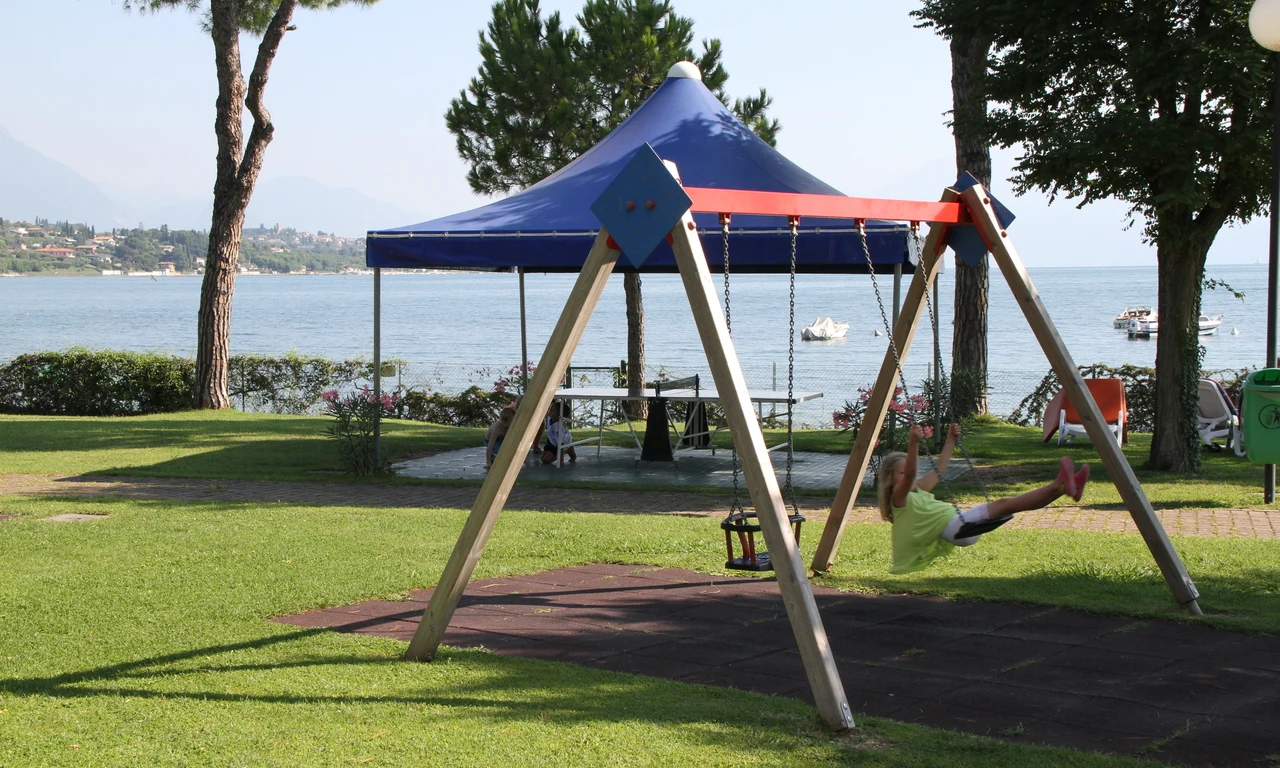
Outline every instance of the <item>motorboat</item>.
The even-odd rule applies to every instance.
[[[1129,321],[1133,319],[1145,319],[1153,314],[1151,308],[1146,306],[1128,307],[1117,315],[1113,322],[1113,328],[1124,330],[1129,327]]]
[[[835,321],[827,316],[819,316],[813,323],[801,330],[801,339],[808,341],[815,341],[839,339],[845,336],[849,327],[849,322]]]
[[[1158,333],[1158,316],[1157,312],[1151,312],[1147,318],[1131,318],[1127,325],[1127,333],[1130,338],[1147,338]],[[1198,334],[1202,336],[1216,335],[1222,323],[1223,315],[1211,316],[1200,314],[1198,321]]]
[[[1129,319],[1126,326],[1127,332],[1129,338],[1148,338],[1158,333],[1158,313],[1152,310],[1146,317],[1134,317]]]

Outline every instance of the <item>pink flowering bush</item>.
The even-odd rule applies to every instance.
[[[923,426],[926,438],[933,438],[932,405],[926,394],[904,395],[902,387],[897,386],[889,406],[890,413],[896,415],[896,425],[891,425],[891,420],[887,416],[877,439],[877,444],[883,444],[887,450],[900,450],[905,448],[910,424],[914,422]],[[842,408],[833,412],[832,417],[834,426],[841,431],[850,431],[856,434],[861,428],[872,392],[871,388],[859,388],[857,401],[846,400]]]
[[[359,391],[342,395],[335,389],[322,393],[322,399],[326,413],[335,420],[325,429],[329,436],[338,441],[340,458],[346,472],[359,476],[390,473],[390,463],[385,456],[375,456],[375,427],[379,419],[391,417],[395,414],[400,398],[399,394],[383,393],[376,398],[370,388],[366,386]]]
[[[518,365],[512,367],[504,374],[499,376],[494,383],[494,390],[499,393],[508,393],[519,396],[524,394],[524,377],[525,371],[531,378],[536,368],[536,364],[526,362],[524,366]]]

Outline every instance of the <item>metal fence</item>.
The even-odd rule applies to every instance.
[[[383,389],[390,392],[414,390],[455,394],[473,386],[486,390],[500,388],[520,394],[520,371],[509,364],[390,361],[384,365]],[[823,397],[795,405],[793,416],[796,428],[833,428],[833,412],[842,411],[847,403],[855,402],[873,387],[879,369],[863,369],[796,372],[792,392],[821,392]],[[991,372],[988,381],[989,412],[1000,417],[1008,416],[1027,395],[1031,393],[1047,373],[1047,368]],[[615,387],[622,372],[617,366],[598,365],[575,365],[567,373],[568,384],[575,387]],[[744,373],[749,390],[788,390],[785,360],[774,364],[744,365]],[[650,367],[646,369],[646,381],[667,380],[699,375],[707,386],[712,386],[712,378],[708,369],[691,370]],[[908,394],[920,394],[925,381],[933,377],[933,371],[926,365],[910,365],[905,368]],[[594,425],[599,419],[600,403],[579,403],[574,410],[575,424]],[[757,405],[757,412],[763,418],[785,416],[785,406]],[[620,418],[615,409],[606,409],[606,422]]]

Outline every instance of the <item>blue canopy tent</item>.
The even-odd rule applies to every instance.
[[[648,142],[661,157],[675,163],[685,186],[827,195],[843,194],[790,161],[740,122],[702,83],[696,67],[683,62],[673,67],[666,81],[626,121],[579,158],[542,181],[518,193],[476,209],[417,224],[368,232],[366,264],[375,268],[451,268],[471,270],[579,271],[600,225],[589,207],[638,149]],[[804,219],[797,243],[797,271],[804,273],[866,273],[868,269],[860,237],[847,219]],[[788,272],[790,256],[790,234],[785,216],[736,216],[731,223],[732,272]],[[908,227],[900,222],[867,222],[867,244],[876,272],[912,271],[916,262]],[[711,271],[722,271],[721,227],[715,213],[695,214]],[[640,272],[676,272],[672,248],[664,243],[645,260]],[[625,258],[618,263],[619,271],[636,271]]]
[[[755,135],[707,89],[696,66],[684,61],[673,66],[663,84],[622,124],[579,158],[535,185],[506,198],[474,209],[409,226],[367,232],[366,264],[374,269],[374,359],[380,361],[380,269],[413,268],[509,271],[519,272],[522,358],[528,360],[524,292],[524,272],[579,272],[601,224],[589,207],[641,146],[648,144],[663,158],[674,162],[685,186],[839,196],[840,191],[805,171]],[[868,253],[875,272],[894,274],[893,315],[897,319],[902,273],[914,271],[919,259],[909,227],[899,222],[869,221],[865,224],[866,250],[856,227],[844,219],[807,218],[801,221],[796,245],[797,273],[868,274]],[[790,270],[790,228],[785,216],[738,215],[730,223],[731,270],[736,273],[784,273]],[[694,214],[710,270],[723,272],[722,228],[715,213]],[[616,271],[677,272],[671,246],[663,242],[637,269],[624,255]]]

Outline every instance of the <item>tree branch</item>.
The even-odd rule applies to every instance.
[[[266,147],[271,140],[274,128],[264,102],[264,92],[270,69],[284,34],[288,30],[292,16],[298,4],[298,0],[282,0],[265,32],[259,45],[254,67],[250,77],[245,103],[255,120],[239,170],[239,176],[246,181],[249,173],[255,177],[260,168]]]

